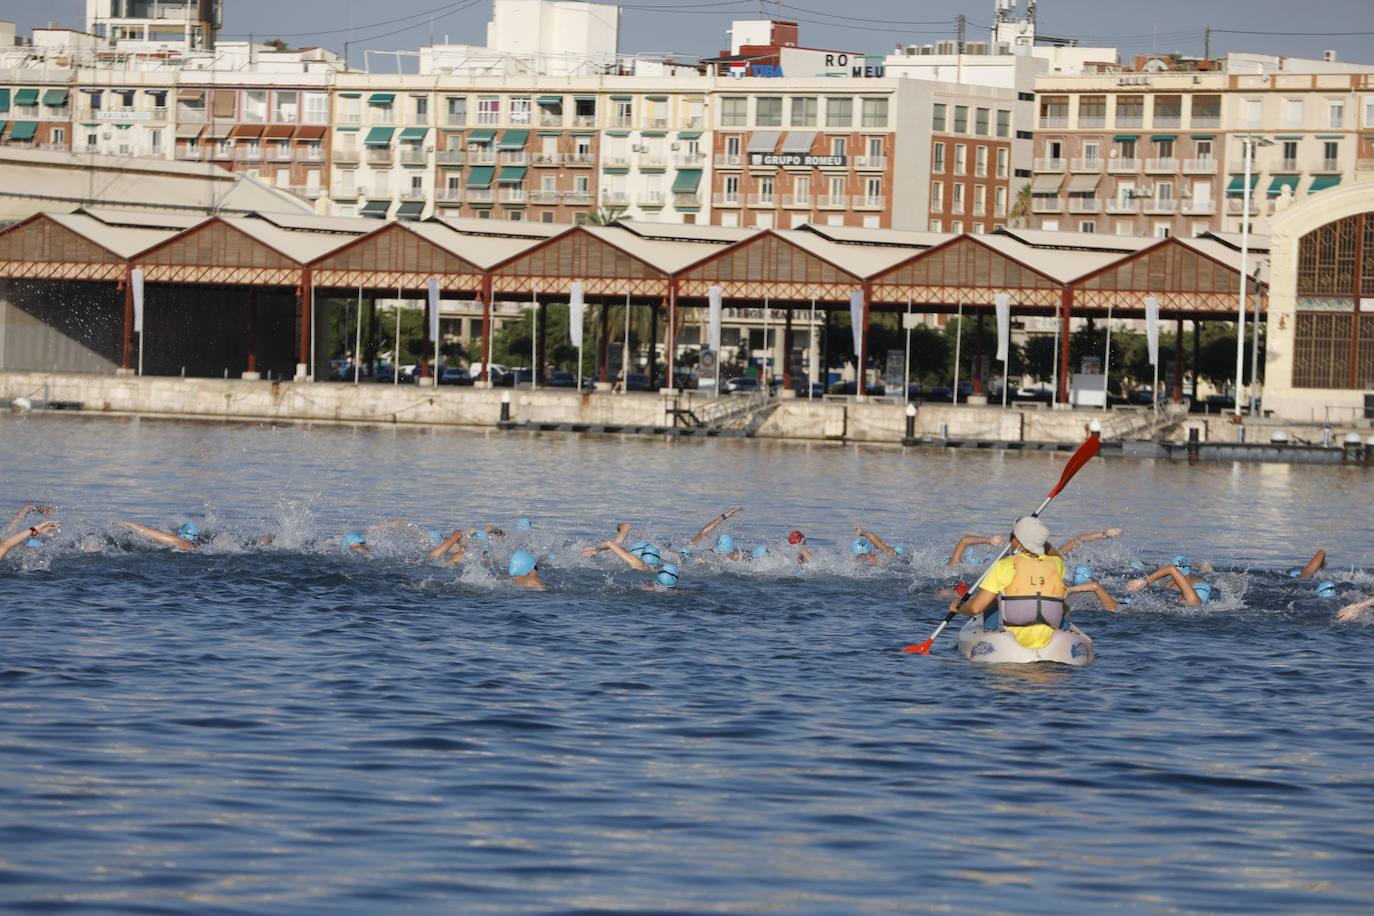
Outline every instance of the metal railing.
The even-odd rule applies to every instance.
[[[1138,214],[1141,208],[1139,199],[1125,199],[1115,198],[1109,199],[1106,203],[1106,213],[1114,215],[1129,215]]]
[[[1101,211],[1101,203],[1094,197],[1083,197],[1071,196],[1068,201],[1068,212],[1076,214],[1095,214]]]
[[[529,202],[535,204],[558,204],[561,198],[560,192],[556,190],[546,190],[540,189],[529,191],[528,196]]]
[[[712,204],[715,206],[728,207],[738,207],[741,203],[741,195],[737,192],[732,193],[718,193],[712,195]]]
[[[1033,167],[1034,172],[1044,172],[1051,173],[1062,172],[1065,170],[1066,160],[1062,158],[1052,157],[1034,158]]]
[[[384,148],[373,147],[367,149],[366,156],[367,163],[371,165],[389,165],[393,163],[394,159],[394,154],[392,149],[388,147]]]
[[[1208,159],[1186,159],[1182,161],[1182,172],[1192,174],[1216,174],[1218,163],[1216,159]]]
[[[665,195],[660,191],[647,191],[639,193],[636,199],[638,204],[642,207],[649,207],[657,208],[665,206]]]
[[[717,154],[714,158],[714,163],[716,167],[729,168],[737,168],[741,166],[743,161],[742,155],[738,154]]]
[[[360,162],[361,156],[361,151],[357,149],[335,148],[332,152],[333,161],[337,164],[356,164]]]
[[[1042,115],[1039,119],[1039,128],[1043,130],[1049,129],[1056,130],[1061,130],[1069,128],[1069,119],[1066,113],[1064,116],[1048,116]]]
[[[1107,169],[1109,173],[1134,173],[1141,171],[1141,160],[1134,158],[1115,158],[1107,160]]]
[[[1149,173],[1176,173],[1179,169],[1179,160],[1175,158],[1152,158],[1146,160],[1145,171]]]
[[[1144,201],[1144,212],[1154,214],[1171,214],[1177,211],[1179,202],[1175,199],[1146,198]]]
[[[449,187],[445,186],[435,188],[434,193],[435,202],[456,203],[462,202],[463,197],[463,189],[460,187]]]
[[[855,209],[881,209],[885,207],[885,196],[881,195],[854,195],[851,200],[852,207]]]
[[[428,153],[422,148],[414,148],[402,147],[399,152],[399,161],[403,164],[426,164],[428,161]]]
[[[441,149],[436,152],[436,159],[438,164],[464,164],[467,160],[467,154],[465,150],[457,149]]]
[[[688,193],[678,192],[673,194],[673,203],[676,208],[697,208],[701,207],[702,197],[699,193]]]
[[[1104,160],[1099,157],[1092,158],[1075,158],[1071,160],[1070,170],[1076,172],[1102,172],[1104,165]]]
[[[777,198],[773,193],[763,194],[753,193],[748,195],[747,200],[748,207],[763,207],[770,208],[776,206]]]
[[[887,156],[879,156],[857,156],[854,160],[855,169],[866,170],[886,170]]]

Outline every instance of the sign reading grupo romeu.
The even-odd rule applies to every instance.
[[[823,155],[807,153],[750,153],[749,158],[750,165],[757,166],[818,168],[836,167],[845,168],[848,164],[848,157],[843,155]]]

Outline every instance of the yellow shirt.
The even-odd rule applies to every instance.
[[[1008,556],[997,562],[980,585],[980,589],[1002,595],[1017,578],[1016,556]],[[1005,627],[1024,648],[1039,649],[1049,646],[1055,629],[1041,623],[1018,627],[1011,626]],[[1065,567],[1062,558],[1055,556],[1036,556],[1035,560],[1051,562],[1057,576],[1053,583],[1045,583],[1044,593],[1060,598],[1064,593]]]

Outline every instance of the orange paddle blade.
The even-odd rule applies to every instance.
[[[931,648],[933,643],[933,639],[928,639],[922,643],[905,647],[902,651],[904,653],[925,654],[929,654]]]
[[[1067,464],[1059,482],[1048,496],[1052,499],[1059,494],[1082,467],[1099,453],[1101,444],[1099,435],[1091,435],[1071,457]]]

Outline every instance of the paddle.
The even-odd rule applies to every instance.
[[[1038,517],[1086,463],[1099,453],[1100,447],[1100,438],[1095,432],[1076,450],[1069,460],[1057,484],[1035,511],[1031,513],[1031,517]],[[995,564],[1005,557],[1011,548],[1010,541],[970,587],[961,582],[956,585],[955,590],[959,597],[959,605],[964,604],[986,578]],[[934,641],[954,618],[958,613],[957,608],[948,613],[931,636],[922,643],[905,647],[902,651],[906,653],[929,654]]]

